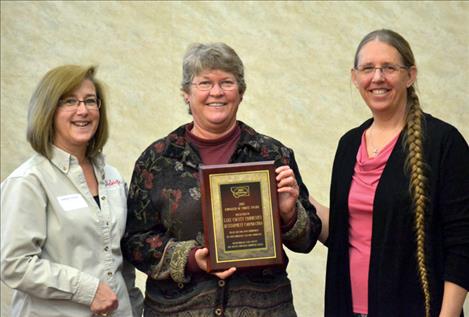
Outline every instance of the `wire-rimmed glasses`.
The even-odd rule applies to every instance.
[[[68,111],[76,111],[80,105],[82,102],[88,110],[98,110],[101,106],[101,101],[99,98],[95,97],[89,97],[82,100],[72,97],[68,97],[70,98],[66,98],[59,100],[59,107]]]
[[[204,81],[190,83],[193,85],[197,87],[197,89],[201,90],[202,91],[206,91],[210,90],[214,87],[215,83],[211,81],[207,80],[202,80]],[[218,85],[222,90],[227,91],[234,90],[237,86],[237,82],[233,80],[223,80],[219,82],[218,81]]]

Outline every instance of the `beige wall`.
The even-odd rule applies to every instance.
[[[466,86],[469,81],[469,3],[457,2],[214,2],[89,2],[43,1],[19,2],[1,1],[1,180],[32,153],[25,139],[27,103],[38,81],[50,68],[66,63],[99,64],[98,76],[109,86],[111,137],[105,149],[108,161],[119,169],[128,181],[135,159],[148,144],[190,119],[179,93],[182,55],[189,43],[223,41],[235,48],[245,64],[247,89],[238,117],[261,132],[279,139],[294,149],[303,177],[311,192],[318,200],[327,203],[331,166],[338,138],[345,132],[369,117],[369,113],[350,81],[349,75],[355,47],[365,34],[377,28],[391,28],[402,34],[411,44],[417,59],[421,100],[425,110],[457,126],[467,140],[469,136],[469,91]],[[291,254],[289,272],[293,282],[295,301],[299,316],[322,316],[326,248],[319,245],[309,254]],[[8,317],[9,291],[2,285],[2,316]]]

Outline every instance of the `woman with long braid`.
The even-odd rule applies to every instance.
[[[377,30],[367,35],[358,46],[351,75],[353,81],[374,117],[345,134],[340,140],[333,167],[330,197],[330,211],[315,203],[323,222],[323,231],[320,237],[328,247],[325,308],[325,316],[343,317],[360,316],[395,316],[427,317],[460,316],[469,285],[469,148],[462,135],[453,126],[422,112],[414,86],[417,74],[414,57],[408,42],[398,34],[389,30]]]

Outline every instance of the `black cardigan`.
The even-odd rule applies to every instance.
[[[424,128],[425,133],[424,146],[425,159],[429,170],[428,185],[430,196],[430,203],[426,211],[425,223],[426,241],[426,258],[429,274],[431,298],[431,316],[438,316],[441,306],[444,281],[451,281],[469,290],[469,148],[462,135],[452,126],[429,115],[425,115]],[[373,218],[368,293],[368,309],[369,317],[395,316],[424,316],[423,294],[420,286],[417,272],[414,216],[408,191],[409,180],[404,170],[405,155],[401,135],[389,158],[378,185],[373,206]],[[349,265],[348,230],[348,197],[357,153],[363,132],[373,123],[371,118],[360,126],[346,133],[339,142],[333,167],[330,196],[330,230],[328,242],[328,250],[325,303],[325,316],[350,317],[352,313],[352,304]]]

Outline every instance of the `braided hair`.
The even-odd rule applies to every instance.
[[[426,316],[430,317],[430,291],[425,253],[425,209],[428,203],[427,191],[426,190],[427,180],[423,155],[423,132],[422,121],[423,113],[420,106],[418,97],[413,86],[408,88],[408,110],[406,120],[405,135],[404,142],[407,153],[405,166],[410,178],[409,188],[413,204],[415,214],[416,254],[418,271],[423,293],[424,293]]]
[[[409,191],[415,216],[415,227],[416,249],[417,270],[423,294],[425,307],[425,316],[430,317],[430,298],[431,298],[425,250],[425,212],[429,201],[427,187],[428,182],[427,177],[428,173],[424,159],[423,142],[423,112],[413,83],[407,90],[406,120],[404,130],[404,135],[403,142],[406,153],[405,170],[409,177]],[[354,66],[357,67],[358,63],[358,56],[361,49],[364,45],[373,40],[378,40],[395,48],[401,56],[403,64],[407,67],[415,66],[415,59],[409,44],[402,36],[392,30],[382,29],[371,32],[365,36],[358,46],[355,56]]]

